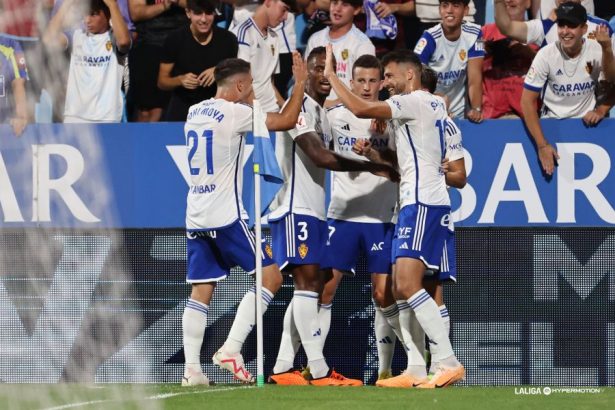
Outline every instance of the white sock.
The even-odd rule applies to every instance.
[[[379,366],[378,370],[379,374],[387,371],[391,371],[392,362],[395,345],[396,336],[394,331],[388,322],[381,308],[374,303],[375,313],[374,324],[374,328],[377,345]]]
[[[409,298],[407,302],[414,311],[418,321],[428,337],[433,342],[432,360],[439,362],[452,357],[456,361],[452,347],[439,310],[435,302],[423,288]],[[453,360],[447,360],[450,364]]]
[[[283,330],[278,354],[274,368],[272,373],[282,373],[288,371],[293,368],[295,357],[300,345],[300,338],[293,319],[293,303],[294,299],[291,299],[284,316],[283,325]]]
[[[449,335],[450,331],[450,320],[447,309],[445,305],[443,305],[439,307],[440,314],[444,322],[445,327],[446,331],[446,334]],[[435,373],[436,369],[436,366],[438,362],[434,359],[432,358],[430,365],[429,373]],[[433,343],[430,339],[429,342],[430,348],[430,352],[433,351],[434,347],[433,348]]]
[[[293,309],[293,318],[301,339],[302,344],[307,356],[311,374],[315,378],[325,377],[329,370],[323,355],[322,348],[322,332],[318,318],[318,293],[309,291],[301,291],[295,290],[294,294]]]
[[[424,358],[424,335],[423,337],[423,341],[421,341],[414,325],[415,320],[414,319],[412,310],[406,300],[398,300],[397,304],[399,312],[399,323],[405,349],[407,353],[408,359],[407,367],[406,371],[416,377],[422,378],[426,377],[426,364]]]
[[[324,352],[324,346],[330,329],[331,321],[331,311],[332,305],[331,303],[327,304],[320,304],[319,302],[318,319],[321,330],[322,348]]]
[[[186,304],[182,318],[183,342],[185,361],[185,370],[192,369],[201,372],[202,370],[200,363],[200,353],[206,327],[208,310],[208,305],[202,303],[192,299],[189,299]]]
[[[232,355],[240,352],[245,341],[255,325],[256,319],[256,290],[254,286],[245,294],[237,309],[236,315],[228,336],[224,346],[225,353]],[[274,296],[269,290],[263,287],[262,290],[262,309],[264,314]]]

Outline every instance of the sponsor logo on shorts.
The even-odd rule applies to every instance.
[[[309,250],[308,246],[305,243],[301,243],[299,247],[298,248],[299,255],[303,260],[307,255]]]
[[[371,251],[381,251],[383,250],[384,242],[381,242],[377,243],[373,243],[372,248],[371,246]]]

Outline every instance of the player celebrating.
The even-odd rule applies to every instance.
[[[412,385],[427,388],[444,387],[463,379],[466,371],[455,356],[437,305],[423,287],[422,282],[426,267],[435,268],[439,267],[447,235],[450,216],[450,203],[444,176],[441,172],[441,162],[445,155],[444,146],[444,135],[448,115],[442,100],[421,89],[421,63],[417,56],[403,51],[389,53],[383,60],[385,75],[384,87],[394,90],[394,95],[384,102],[374,102],[366,101],[355,95],[337,79],[331,59],[332,51],[328,45],[325,75],[340,98],[348,109],[360,118],[393,119],[398,163],[401,175],[400,190],[400,211],[392,247],[392,257],[397,266],[393,281],[396,292],[404,298],[428,337],[435,342],[433,355],[439,364],[431,381],[421,375],[407,374],[412,379]],[[410,325],[400,320],[400,326],[404,328]]]
[[[279,266],[292,274],[295,287],[293,298],[287,309],[284,321],[284,330],[274,371],[269,379],[272,383],[290,385],[310,384],[320,386],[362,385],[362,381],[348,379],[329,368],[324,358],[321,331],[318,318],[318,300],[324,282],[320,266],[327,237],[327,225],[325,219],[325,169],[337,171],[364,171],[379,172],[388,175],[395,174],[390,167],[363,161],[357,161],[346,158],[327,149],[331,135],[323,105],[331,87],[323,74],[325,62],[325,48],[317,47],[308,56],[308,82],[303,102],[303,107],[295,128],[282,138],[276,138],[276,154],[286,181],[272,204],[269,219],[275,252],[275,259]],[[300,372],[293,369],[295,355],[299,345],[297,338],[302,344],[307,356],[312,378],[308,381],[303,378]],[[298,337],[293,339],[293,325]]]
[[[216,96],[191,107],[185,126],[185,132],[191,178],[187,199],[186,221],[187,235],[187,282],[192,284],[191,296],[186,305],[182,319],[185,367],[182,386],[209,384],[209,380],[201,371],[200,352],[205,330],[208,308],[217,283],[228,275],[232,267],[239,265],[247,272],[253,273],[255,268],[255,240],[245,221],[247,216],[241,200],[242,172],[238,172],[242,163],[245,135],[253,129],[252,108],[242,102],[250,101],[253,96],[252,79],[249,63],[239,59],[227,59],[217,65],[214,72],[217,89]],[[249,291],[240,303],[235,320],[225,344],[213,357],[213,363],[232,372],[237,379],[246,382],[254,381],[252,375],[245,369],[240,350],[255,322],[255,294]],[[294,93],[282,113],[267,113],[266,124],[270,130],[286,130],[293,127],[298,117],[306,78],[305,66],[299,54],[293,55],[293,72],[296,80]],[[278,266],[273,262],[270,244],[263,243],[263,313],[281,285],[282,279]]]
[[[322,295],[319,315],[324,344],[330,326],[331,306],[336,290],[344,274],[353,274],[360,253],[366,254],[368,271],[371,272],[372,289],[375,311],[374,327],[379,357],[379,380],[390,376],[396,336],[392,327],[387,321],[387,317],[395,314],[397,307],[392,293],[390,267],[391,242],[394,228],[392,221],[397,195],[398,185],[366,172],[358,173],[333,172],[332,176],[331,197],[328,213],[329,238],[322,267],[333,267],[332,277],[326,284]],[[386,149],[393,137],[387,132],[378,133],[370,119],[359,119],[341,104],[329,109],[327,113],[332,130],[333,145],[336,152],[353,159],[360,159],[359,155],[352,152],[353,145],[359,139],[369,140],[374,148]],[[357,95],[369,101],[377,101],[382,85],[382,68],[378,59],[371,55],[363,55],[356,60],[352,70],[351,89]]]

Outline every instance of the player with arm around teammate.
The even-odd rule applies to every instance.
[[[395,91],[393,96],[383,102],[370,102],[357,97],[336,78],[334,69],[330,62],[331,50],[328,46],[325,73],[335,91],[347,108],[360,118],[391,119],[395,132],[395,142],[401,178],[400,187],[400,212],[393,241],[392,260],[397,265],[393,280],[394,288],[407,304],[407,309],[412,309],[419,323],[429,338],[435,342],[434,356],[439,363],[436,372],[430,381],[424,373],[411,375],[413,386],[427,388],[444,387],[463,379],[466,371],[455,356],[437,305],[422,286],[425,268],[437,268],[440,264],[450,220],[450,201],[446,187],[445,177],[441,171],[441,161],[445,157],[443,128],[448,117],[445,106],[442,100],[421,89],[421,63],[417,56],[404,50],[389,53],[383,60],[385,82],[384,86]],[[400,317],[400,328],[406,328],[410,325]]]
[[[267,243],[257,244],[245,221],[247,217],[241,198],[243,172],[241,170],[246,133],[253,130],[252,107],[246,104],[253,99],[252,77],[249,63],[239,59],[227,59],[217,65],[214,73],[217,86],[216,96],[191,107],[184,127],[191,178],[187,199],[186,221],[187,237],[187,282],[192,285],[191,295],[186,305],[182,320],[185,368],[182,386],[209,384],[208,378],[201,372],[200,357],[208,310],[217,282],[225,278],[233,267],[238,265],[249,274],[255,270],[255,246],[263,246],[263,313],[281,285],[282,278],[278,267],[272,259],[271,246]],[[253,382],[253,377],[245,368],[240,350],[255,322],[255,293],[249,290],[240,304],[226,343],[213,357],[213,362],[231,373],[242,382]],[[281,113],[268,113],[266,119],[268,130],[285,130],[293,127],[299,113],[305,82],[305,66],[299,54],[293,55],[293,70],[296,81],[295,89],[289,102]]]

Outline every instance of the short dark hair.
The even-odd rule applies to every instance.
[[[197,14],[201,14],[203,11],[207,14],[214,14],[216,11],[216,5],[213,0],[187,0],[186,9],[187,9]]]
[[[418,56],[411,51],[407,49],[396,49],[384,55],[382,59],[382,65],[384,69],[389,63],[406,64],[410,64],[414,66],[420,76],[422,73],[422,64]]]
[[[214,73],[214,77],[216,84],[220,85],[224,83],[228,78],[237,74],[246,74],[250,72],[250,63],[249,63],[242,59],[234,58],[230,58],[221,61],[215,66]]]
[[[289,7],[290,11],[290,12],[297,13],[300,11],[297,5],[296,0],[278,0],[284,3]],[[258,3],[262,5],[265,1],[266,0],[258,0]]]
[[[306,59],[306,61],[309,65],[309,62],[318,56],[325,56],[326,54],[326,48],[323,46],[318,46],[311,50],[309,54]],[[336,62],[335,56],[333,56],[333,63],[335,66]]]
[[[94,14],[98,14],[100,12],[104,12],[102,13],[106,16],[107,20],[110,20],[110,11],[109,7],[105,4],[103,0],[90,0],[89,11],[90,15]]]
[[[468,6],[470,1],[471,0],[439,0],[439,3],[445,2],[454,3],[462,3],[466,6]]]
[[[437,87],[438,76],[435,70],[426,65],[422,66],[421,82],[422,86],[427,89],[430,93],[434,93]]]
[[[352,71],[352,75],[354,79],[354,73],[356,68],[374,68],[378,70],[382,78],[382,65],[376,56],[366,54],[361,56],[357,59],[353,65]]]
[[[362,7],[364,3],[363,0],[339,0],[343,2],[343,3],[347,3],[355,7]]]

